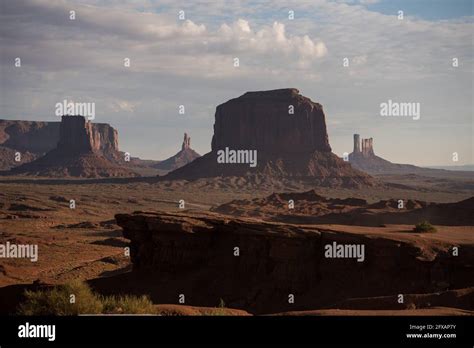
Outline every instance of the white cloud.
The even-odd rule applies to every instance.
[[[242,52],[252,54],[266,54],[270,53],[281,54],[293,61],[295,57],[299,60],[313,60],[323,57],[327,52],[326,45],[320,40],[313,40],[308,35],[287,37],[285,24],[275,21],[272,26],[264,26],[257,30],[253,30],[247,20],[239,19],[230,25],[223,23],[212,40],[216,50],[221,50],[224,46],[229,53],[233,52],[236,53]]]
[[[109,110],[110,109],[115,112],[124,112],[133,113],[138,103],[135,103],[125,100],[116,99],[108,103]]]

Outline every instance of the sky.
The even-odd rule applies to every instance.
[[[331,147],[339,156],[352,151],[354,133],[373,138],[375,154],[393,162],[421,165],[461,165],[474,163],[473,145],[474,97],[473,91],[474,51],[473,2],[469,0],[246,0],[233,1],[205,0],[184,1],[176,0],[89,0],[85,1],[55,0],[1,1],[0,25],[1,67],[0,119],[56,121],[55,104],[64,100],[95,103],[95,122],[109,123],[119,131],[119,148],[143,159],[164,159],[175,154],[180,148],[184,131],[191,135],[191,147],[203,155],[210,150],[216,106],[250,91],[297,87],[302,94],[323,105]],[[418,120],[408,117],[381,117],[380,104],[389,101],[419,103],[421,112]],[[185,105],[185,114],[179,114],[179,105]],[[15,66],[15,58],[21,58],[21,66]],[[130,58],[130,67],[123,66],[126,58]],[[239,58],[239,67],[234,67],[234,58]],[[458,161],[453,163],[453,153],[457,153]],[[289,11],[294,11],[294,19],[289,19]],[[71,11],[75,11],[75,19],[70,19]],[[452,66],[455,57],[459,66]],[[184,20],[178,16],[184,10]]]

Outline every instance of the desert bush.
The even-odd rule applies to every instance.
[[[58,315],[99,314],[154,314],[155,311],[152,303],[148,297],[144,296],[139,297],[133,296],[101,296],[94,293],[86,283],[78,281],[73,281],[62,285],[56,286],[51,289],[36,291],[25,291],[25,301],[19,306],[18,313],[21,315]],[[71,295],[75,295],[75,302],[71,303]]]
[[[152,301],[146,296],[142,296],[138,297],[125,295],[127,296],[107,296],[101,297],[101,301],[103,305],[103,313],[112,314],[151,314],[155,312]]]
[[[18,314],[25,315],[67,315],[90,314],[101,313],[103,308],[102,303],[85,283],[78,281],[73,281],[62,285],[56,286],[52,289],[37,291],[31,291],[27,290],[25,293],[25,301],[19,307]],[[71,295],[75,295],[75,301],[71,304]]]
[[[415,226],[413,229],[414,232],[422,232],[420,233],[427,232],[436,232],[436,228],[427,221],[423,221],[415,225]]]

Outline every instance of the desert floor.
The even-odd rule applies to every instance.
[[[131,268],[130,259],[124,256],[123,248],[127,245],[127,240],[122,237],[121,229],[115,224],[114,215],[120,213],[161,210],[174,211],[179,209],[178,202],[184,199],[185,209],[206,210],[234,199],[252,198],[269,195],[271,191],[259,191],[243,189],[201,181],[192,183],[180,182],[162,182],[149,180],[145,182],[112,182],[96,180],[61,180],[3,177],[0,183],[0,241],[21,244],[38,244],[39,258],[37,262],[24,259],[0,259],[0,288],[10,285],[30,283],[36,280],[51,284],[59,284],[72,279],[82,279],[86,280],[128,272]],[[391,198],[415,199],[436,202],[454,202],[474,196],[474,180],[471,174],[454,173],[451,177],[407,177],[385,176],[379,178],[394,185],[389,189],[381,190],[376,188],[355,190],[343,189],[315,188],[318,194],[328,197],[356,197],[374,201]],[[321,225],[322,229],[370,235],[383,234],[402,239],[418,239],[417,243],[434,243],[446,241],[463,244],[474,244],[474,226],[445,227],[438,226],[439,233],[423,236],[415,236],[405,233],[413,226],[389,225],[382,227],[369,227],[334,225]],[[356,315],[352,312],[316,311],[313,315]],[[72,198],[75,202],[75,209],[70,209],[69,202]],[[440,309],[440,313],[445,313],[448,309]]]

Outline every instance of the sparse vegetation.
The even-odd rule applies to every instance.
[[[132,296],[103,296],[95,294],[86,283],[78,281],[73,281],[66,284],[57,286],[49,290],[35,291],[26,290],[25,295],[25,301],[19,306],[18,313],[21,315],[56,315],[60,316],[65,315],[92,314],[154,314],[154,308],[152,303],[147,296],[138,297]]]
[[[48,290],[34,291],[25,291],[25,301],[19,306],[19,313],[23,315],[71,315],[86,314],[101,313],[103,308],[102,303],[86,284],[78,281],[73,281],[66,284],[58,286]],[[74,303],[71,303],[71,295],[74,295]]]
[[[432,232],[436,232],[436,228],[431,224],[427,221],[423,221],[423,222],[416,224],[414,228],[413,229],[414,232],[423,233]]]
[[[104,306],[103,313],[112,314],[154,314],[155,310],[152,303],[147,296],[134,297],[136,296],[105,296],[100,298]]]
[[[218,307],[215,309],[204,313],[204,315],[209,316],[223,316],[227,315],[226,312],[226,306],[224,300],[221,298],[220,298]]]

